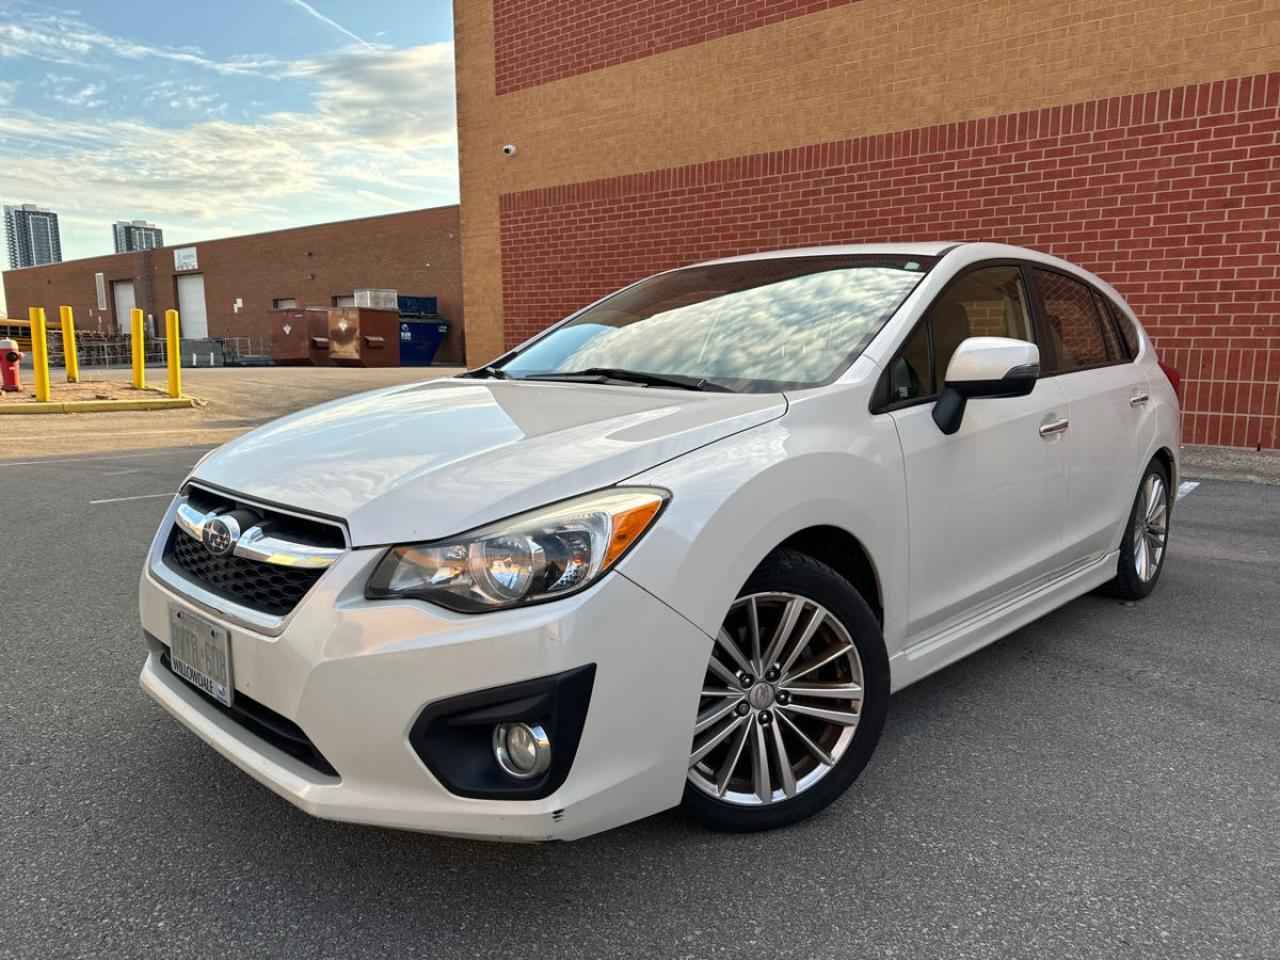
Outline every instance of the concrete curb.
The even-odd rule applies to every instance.
[[[1214,447],[1183,444],[1181,459],[1181,473],[1184,478],[1240,481],[1280,486],[1280,451],[1272,450],[1259,451],[1246,448]]]
[[[191,408],[196,406],[196,399],[188,397],[171,398],[167,397],[159,397],[152,399],[89,400],[39,403],[32,402],[15,405],[0,405],[0,415],[27,415],[138,411],[180,408]]]

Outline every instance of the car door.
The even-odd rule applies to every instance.
[[[1031,270],[1036,302],[1049,343],[1042,355],[1042,376],[1061,385],[1068,402],[1070,474],[1062,538],[1068,562],[1084,560],[1115,549],[1132,504],[1146,453],[1153,441],[1156,425],[1145,372],[1132,362],[1101,296],[1079,277],[1038,265]]]
[[[908,646],[1048,574],[1061,564],[1062,519],[1067,486],[1069,440],[1061,428],[1068,405],[1061,384],[1053,379],[1039,381],[1027,397],[970,400],[958,433],[945,436],[931,417],[952,353],[969,336],[1001,336],[1037,341],[1024,268],[1016,262],[980,264],[961,273],[939,295],[887,369],[881,391],[881,410],[895,422],[903,456],[908,505]]]

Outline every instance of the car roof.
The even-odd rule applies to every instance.
[[[812,256],[867,255],[892,255],[934,257],[960,245],[962,241],[933,241],[935,242],[855,244],[818,246],[767,251],[706,261],[690,266],[699,266],[757,260]]]
[[[995,242],[978,240],[973,241],[893,242],[820,246],[764,251],[739,256],[715,259],[676,268],[677,270],[691,267],[758,260],[813,256],[869,255],[919,257],[937,257],[955,250],[955,269],[962,269],[969,264],[989,259],[1010,258],[1041,264],[1071,273],[1098,287],[1109,297],[1121,305],[1132,320],[1137,321],[1136,315],[1120,293],[1105,279],[1079,265],[1034,249]]]
[[[970,263],[991,259],[1008,258],[1042,264],[1072,273],[1105,289],[1109,295],[1123,302],[1123,298],[1112,286],[1100,277],[1077,264],[1031,248],[982,240],[976,241],[951,241],[833,245],[765,251],[695,263],[674,269],[749,261],[798,257],[868,255],[916,257],[937,257],[955,250],[956,268],[962,268]]]

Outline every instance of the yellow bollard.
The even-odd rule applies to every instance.
[[[168,392],[170,397],[177,398],[181,396],[180,343],[180,326],[178,310],[168,309],[165,314],[165,320],[167,344]]]
[[[60,311],[67,383],[79,383],[78,355],[75,335],[73,310],[70,306],[62,305]]]
[[[41,307],[31,307],[29,311],[31,332],[36,400],[46,402],[51,401],[51,393],[47,341],[47,328],[45,310]]]
[[[133,374],[132,379],[133,386],[138,389],[145,389],[145,353],[144,312],[138,308],[134,308],[131,313],[132,359]]]

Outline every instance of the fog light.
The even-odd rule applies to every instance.
[[[539,724],[507,723],[495,726],[493,737],[493,750],[498,763],[507,774],[520,779],[528,779],[543,773],[551,762],[551,744],[545,731]]]

